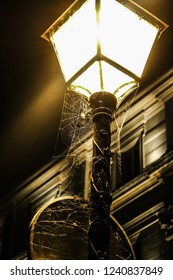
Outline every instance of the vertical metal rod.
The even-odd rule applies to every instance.
[[[92,95],[90,100],[91,106],[93,110],[93,157],[91,179],[90,209],[90,216],[89,239],[89,252],[88,259],[109,259],[110,226],[110,207],[112,199],[111,196],[110,163],[111,151],[110,153],[111,139],[110,124],[112,120],[112,114],[115,109],[116,105],[116,100],[115,96],[109,93],[103,92],[99,92]]]

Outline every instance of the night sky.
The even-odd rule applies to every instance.
[[[10,1],[6,0],[1,6],[1,18],[2,22],[1,27],[1,55],[2,59],[1,68],[1,119],[0,160],[1,168],[0,189],[1,197],[18,187],[26,178],[30,176],[45,164],[52,160],[58,130],[62,107],[65,85],[54,53],[49,43],[44,40],[39,36],[50,26],[73,1],[61,0],[24,0]],[[141,5],[170,25],[157,43],[154,49],[144,73],[141,85],[143,87],[155,80],[173,66],[173,0],[135,0]],[[72,44],[72,37],[69,42]]]

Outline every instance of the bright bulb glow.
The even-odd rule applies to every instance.
[[[128,8],[119,2],[119,0],[88,0],[76,0],[72,6],[46,31],[46,38],[49,37],[55,49],[67,86],[74,85],[86,89],[92,93],[97,91],[104,90],[112,93],[116,92],[117,98],[120,98],[125,92],[134,87],[135,81],[141,77],[147,60],[154,42],[159,33],[168,26],[130,0],[124,1],[126,6],[128,3]]]
[[[101,62],[96,62],[90,67],[72,83],[72,86],[76,87],[83,88],[82,87],[87,89],[92,93],[101,91],[105,91],[113,93],[116,91],[116,97],[119,98],[126,92],[136,84],[135,80],[130,77],[122,72],[113,67],[107,63],[103,61]],[[100,72],[102,69],[103,81],[103,85],[101,84],[100,77]],[[82,92],[87,96],[87,91]]]
[[[123,66],[125,68],[129,70],[137,76],[141,77],[145,64],[155,39],[158,32],[158,29],[147,21],[141,18],[136,14],[128,9],[118,2],[114,0],[102,0],[100,15],[100,32],[101,52],[112,60]]]
[[[59,60],[66,82],[87,63],[97,52],[96,48],[97,44],[96,25],[95,5],[95,1],[88,1],[83,4],[81,8],[72,16],[52,35],[51,39],[58,55]]]

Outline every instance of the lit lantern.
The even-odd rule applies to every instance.
[[[137,86],[143,72],[144,68],[152,47],[157,37],[167,28],[166,24],[138,5],[130,0],[123,1],[117,0],[76,0],[65,12],[41,37],[51,41],[57,55],[67,87],[80,90],[86,95],[102,91],[113,93],[119,98]]]

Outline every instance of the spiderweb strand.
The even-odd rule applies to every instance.
[[[119,123],[118,120],[119,115],[118,114],[114,116],[115,119],[116,129],[117,134],[116,132],[117,137],[116,142],[116,150],[117,158],[118,170],[120,178],[121,181],[122,175],[122,168],[121,151],[121,144],[120,137],[122,129],[129,113],[134,100],[136,96],[137,92],[139,88],[139,84],[135,84],[133,88],[132,88],[125,94],[126,96],[130,94],[130,93],[134,91],[132,98],[126,102],[124,108],[123,112],[119,113],[121,114],[121,120]],[[117,104],[118,109],[119,107],[123,101],[125,97],[120,100],[118,106]],[[123,113],[124,111],[124,115]]]
[[[86,135],[89,130],[91,130],[92,124],[90,116],[89,117],[90,112],[90,108],[88,98],[82,94],[79,93],[71,90],[66,92],[64,99],[63,109],[62,114],[59,131],[58,134],[54,151],[54,156],[55,158],[58,152],[58,144],[59,142],[63,143],[66,149],[67,151],[68,149],[67,155],[69,155],[72,151],[77,143],[82,144],[82,138]]]
[[[68,169],[67,173],[72,175],[68,176],[68,182],[66,182],[67,188],[72,185],[72,181],[74,171],[80,167],[79,157],[76,151],[76,147],[81,146],[83,143],[84,145],[89,138],[85,136],[91,131],[92,127],[92,117],[91,110],[89,102],[89,98],[86,97],[86,89],[81,87],[76,86],[71,88],[65,93],[62,114],[58,133],[55,146],[53,157],[58,159],[58,157],[62,158],[66,155]],[[115,134],[117,138],[116,141],[117,145],[116,149],[117,155],[119,174],[122,175],[121,169],[121,153],[120,136],[122,128],[125,122],[132,103],[136,95],[138,84],[135,84],[130,90],[119,99],[117,109],[121,113],[116,113],[116,116],[114,116],[117,133]],[[130,100],[126,103],[126,96],[131,94]],[[85,95],[80,93],[75,90],[81,91],[85,91]],[[124,84],[121,88],[130,85]],[[88,90],[87,94],[90,95],[91,94]],[[126,108],[122,111],[120,108]],[[133,97],[131,93],[134,91]]]

